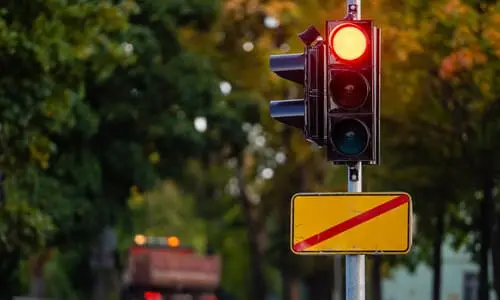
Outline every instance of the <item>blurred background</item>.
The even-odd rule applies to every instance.
[[[5,0],[0,3],[0,300],[23,295],[51,299],[123,299],[124,276],[132,264],[130,248],[138,247],[137,236],[178,237],[173,246],[187,245],[195,254],[220,257],[220,278],[215,295],[218,299],[259,300],[343,300],[343,278],[335,277],[333,257],[294,257],[289,250],[290,198],[296,192],[341,192],[346,190],[346,169],[326,164],[323,151],[305,141],[302,133],[269,118],[269,100],[301,97],[301,87],[279,78],[269,70],[269,55],[303,51],[298,34],[312,24],[323,32],[325,20],[344,18],[346,1],[331,0]],[[364,168],[364,191],[407,191],[413,196],[415,220],[413,251],[402,257],[377,256],[367,258],[367,299],[477,300],[500,299],[500,29],[500,2],[493,0],[364,0],[361,17],[374,19],[382,31],[382,166]]]

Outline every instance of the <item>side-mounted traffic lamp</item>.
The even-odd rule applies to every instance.
[[[270,57],[270,67],[273,72],[282,78],[304,85],[304,77],[305,55],[302,53],[296,53],[292,54],[272,55]],[[282,123],[289,125],[302,130],[304,129],[304,99],[292,99],[290,100],[276,100],[270,102],[270,111],[271,117]]]
[[[277,55],[270,56],[270,66],[272,71],[282,78],[304,85],[304,99],[298,99],[271,101],[270,106],[270,113],[273,118],[283,123],[303,130],[305,135],[306,139],[321,146],[325,145],[327,140],[326,103],[326,51],[327,47],[320,35],[317,29],[312,26],[298,35],[305,45],[304,53]]]

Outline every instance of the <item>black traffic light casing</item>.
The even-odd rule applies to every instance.
[[[371,20],[337,20],[326,22],[326,32],[328,48],[327,53],[327,89],[326,93],[328,114],[327,122],[328,128],[327,159],[336,164],[345,164],[359,162],[366,164],[379,164],[380,143],[379,139],[380,93],[379,87],[380,81],[380,31]]]
[[[304,76],[305,56],[303,53],[295,53],[293,54],[271,55],[270,58],[270,67],[273,72],[282,78],[304,85],[305,74]],[[292,99],[290,100],[275,100],[270,102],[270,111],[271,117],[284,124],[303,130],[304,128],[304,99]]]
[[[328,134],[326,89],[327,85],[326,76],[326,59],[327,45],[322,39],[312,46],[306,47],[306,55],[305,103],[305,135],[308,140],[315,143],[320,146],[325,146],[328,140]]]
[[[303,53],[276,55],[270,56],[270,66],[272,71],[282,78],[304,85],[304,99],[296,99],[271,101],[270,106],[270,116],[280,122],[294,127],[303,130],[306,139],[321,146],[326,145],[327,139],[327,114],[326,91],[326,51],[327,47],[324,41],[320,37],[319,32],[312,26],[299,35],[306,46]]]

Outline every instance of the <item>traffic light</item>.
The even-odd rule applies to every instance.
[[[308,140],[315,143],[320,146],[326,145],[327,141],[327,112],[326,89],[327,85],[326,76],[326,59],[327,45],[322,39],[313,45],[306,48],[306,65],[305,105],[305,135]]]
[[[303,53],[297,53],[293,54],[270,55],[270,66],[272,71],[282,78],[304,85],[305,74],[304,76],[305,56]],[[270,111],[271,117],[283,123],[302,130],[304,129],[304,99],[292,99],[290,100],[279,100],[270,102]]]
[[[379,105],[380,93],[379,89],[380,79],[380,32],[371,20],[338,20],[326,22],[326,33],[328,46],[327,55],[327,90],[328,128],[327,159],[337,164],[343,164],[355,162],[361,162],[365,164],[379,164],[379,114],[380,109]]]
[[[304,98],[302,99],[271,101],[270,106],[270,113],[273,118],[283,123],[303,130],[305,135],[306,139],[323,147],[327,141],[327,129],[326,82],[326,51],[327,47],[316,28],[311,26],[306,30],[298,35],[305,45],[304,53],[300,53],[280,55],[272,55],[270,58],[270,66],[272,71],[282,78],[304,85]]]

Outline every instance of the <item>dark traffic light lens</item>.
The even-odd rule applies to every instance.
[[[368,142],[368,135],[367,128],[359,121],[355,119],[347,119],[340,121],[334,125],[331,135],[332,142],[339,152],[343,153],[345,155],[356,155],[362,153],[366,149]]]
[[[365,102],[369,93],[368,83],[365,77],[358,72],[352,71],[342,71],[335,75],[331,81],[329,86],[331,94],[335,103],[342,108],[347,109],[355,109],[361,107]]]

